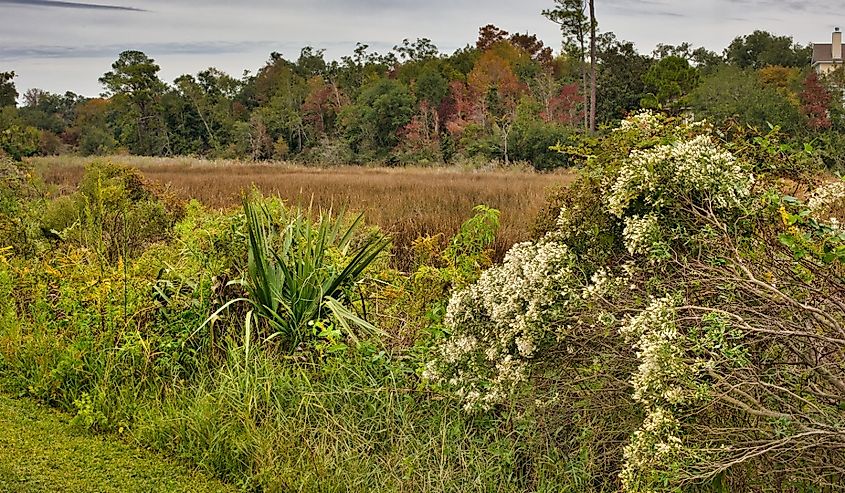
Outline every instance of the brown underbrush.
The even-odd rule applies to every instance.
[[[464,220],[473,215],[473,206],[483,204],[502,211],[500,231],[494,247],[496,259],[500,258],[513,244],[530,238],[532,226],[549,189],[571,182],[574,176],[568,173],[544,174],[515,170],[468,170],[452,168],[379,168],[345,166],[333,167],[306,167],[283,163],[261,164],[237,161],[211,161],[189,158],[148,158],[132,156],[116,156],[101,159],[138,168],[147,179],[171,186],[176,194],[186,199],[197,199],[208,207],[220,208],[239,207],[243,192],[255,185],[264,195],[278,195],[289,203],[322,208],[344,209],[364,213],[368,223],[377,225],[393,235],[396,264],[406,268],[407,252],[415,239],[426,236],[452,237]],[[63,157],[33,159],[33,163],[48,184],[54,185],[59,194],[74,190],[82,176],[85,164],[93,158]]]

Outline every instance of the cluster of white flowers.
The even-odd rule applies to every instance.
[[[434,350],[434,359],[427,363],[423,376],[426,380],[452,386],[468,411],[487,410],[507,400],[516,386],[527,378],[530,364],[545,341],[555,339],[557,327],[566,327],[566,317],[587,302],[606,296],[626,287],[634,271],[633,264],[625,264],[620,275],[601,268],[586,283],[574,270],[575,256],[564,243],[554,240],[552,234],[539,241],[518,244],[509,251],[502,264],[486,271],[475,284],[454,293],[450,300],[444,322],[451,335]]]
[[[680,437],[680,423],[672,412],[660,407],[655,407],[648,413],[641,428],[634,433],[628,445],[624,448],[623,459],[623,468],[620,474],[623,491],[629,492],[650,491],[651,486],[648,481],[643,481],[643,472],[652,471],[677,460],[683,451],[683,443]]]
[[[630,254],[634,255],[641,254],[648,254],[652,245],[656,242],[660,240],[661,233],[661,229],[657,215],[650,213],[642,217],[637,215],[625,218],[625,225],[623,233],[623,237],[626,248]]]
[[[810,196],[807,204],[808,208],[814,213],[819,214],[830,212],[830,208],[839,205],[845,206],[845,180],[838,180],[821,186],[814,190]],[[833,218],[836,219],[845,219],[845,218]]]
[[[671,136],[677,138],[686,138],[701,132],[708,132],[713,129],[707,121],[696,121],[690,118],[685,118],[681,120],[676,119],[670,123],[668,117],[662,113],[647,110],[643,110],[620,121],[620,126],[614,129],[613,133],[625,133],[630,138],[638,142],[646,141],[650,138],[660,136]]]
[[[623,267],[624,274],[619,275],[615,275],[603,267],[598,270],[591,276],[590,283],[583,287],[581,294],[581,298],[586,301],[598,299],[606,296],[617,291],[628,283],[633,273],[633,265],[627,262]]]
[[[572,221],[570,216],[571,216],[569,209],[565,206],[562,206],[556,222],[557,230],[565,230],[570,226]]]
[[[649,110],[644,110],[633,115],[621,121],[620,126],[613,130],[616,132],[628,132],[635,131],[641,135],[656,135],[663,127],[665,117],[661,114],[653,112]]]
[[[674,301],[668,297],[653,299],[649,305],[635,317],[630,317],[620,329],[620,333],[632,342],[640,364],[632,379],[634,391],[633,399],[647,406],[659,402],[665,402],[671,404],[680,404],[686,400],[685,389],[677,382],[686,372],[686,366],[683,358],[682,341],[683,337],[676,327]]]
[[[529,360],[534,357],[538,347],[549,331],[549,321],[565,311],[579,296],[572,270],[574,256],[565,245],[552,241],[519,243],[507,254],[502,265],[487,270],[476,283],[463,290],[455,292],[449,302],[445,323],[452,335],[438,346],[435,359],[427,365],[424,377],[432,381],[446,383],[455,387],[467,410],[487,409],[506,400],[515,385],[526,379]]]
[[[670,297],[652,298],[648,306],[637,315],[628,318],[620,329],[620,333],[633,344],[639,364],[631,380],[634,391],[633,399],[643,405],[646,415],[643,424],[633,435],[625,449],[623,469],[621,476],[624,491],[640,491],[641,479],[656,470],[668,467],[679,458],[684,449],[680,434],[680,422],[673,413],[673,409],[689,404],[702,397],[701,386],[695,381],[696,375],[709,363],[700,359],[688,362],[684,355],[690,341],[676,326],[676,301]]]
[[[579,219],[584,214],[583,205],[576,203],[568,206],[566,205],[562,206],[558,215],[554,229],[547,233],[545,240],[567,243],[571,242],[574,235],[578,234],[581,224]]]
[[[754,182],[754,176],[744,164],[739,161],[729,152],[722,149],[707,135],[703,134],[686,141],[681,141],[644,150],[634,150],[623,165],[618,176],[611,186],[611,191],[607,199],[609,212],[621,218],[630,204],[638,200],[648,207],[658,210],[667,205],[667,201],[683,196],[705,201],[711,206],[718,209],[728,209],[740,207],[749,196]]]

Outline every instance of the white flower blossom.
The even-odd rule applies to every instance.
[[[501,266],[494,267],[485,272],[476,283],[452,294],[444,321],[452,335],[435,350],[437,371],[426,372],[439,377],[432,381],[445,382],[457,388],[466,409],[487,409],[506,400],[516,385],[525,380],[528,372],[528,363],[535,355],[540,343],[549,335],[550,327],[549,321],[556,312],[579,300],[580,290],[576,290],[572,268],[574,256],[564,244],[552,241],[542,240],[536,243],[529,242],[516,245],[507,254]]]
[[[625,218],[625,225],[623,233],[623,237],[626,248],[631,255],[644,254],[648,254],[652,245],[660,239],[660,226],[658,217],[652,213],[642,217],[636,215],[634,216]]]
[[[839,202],[845,200],[845,180],[839,180],[831,182],[819,187],[812,192],[807,203],[808,208],[815,213],[825,212],[832,206]],[[832,221],[837,218],[831,218],[831,223]]]
[[[716,209],[728,209],[740,207],[749,196],[754,182],[753,174],[729,152],[722,149],[707,135],[700,135],[687,141],[681,141],[644,150],[634,150],[622,167],[617,178],[613,183],[607,200],[609,211],[621,219],[631,203],[638,200],[653,209],[661,209],[666,203],[667,197],[664,191],[684,191],[698,196]]]

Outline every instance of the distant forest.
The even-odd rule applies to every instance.
[[[170,84],[160,79],[157,62],[140,51],[124,51],[99,80],[105,90],[100,98],[84,98],[73,93],[53,94],[33,87],[19,95],[13,72],[0,72],[0,149],[14,157],[68,153],[95,155],[122,153],[156,156],[186,155],[257,160],[289,160],[301,163],[448,164],[524,163],[541,170],[569,166],[567,154],[548,151],[552,145],[573,145],[590,131],[590,43],[588,18],[559,8],[543,14],[561,26],[564,47],[557,53],[532,34],[510,33],[492,24],[480,28],[476,44],[445,55],[428,39],[406,40],[384,55],[358,43],[352,54],[330,62],[322,50],[305,46],[295,58],[273,52],[264,66],[237,79],[215,68],[181,76]],[[600,130],[641,108],[705,118],[719,125],[736,125],[762,134],[775,128],[796,141],[813,141],[831,167],[843,168],[837,152],[845,142],[841,91],[845,84],[842,69],[821,81],[810,68],[811,47],[798,45],[789,37],[757,31],[735,39],[721,54],[689,45],[659,45],[650,56],[640,53],[631,42],[620,40],[611,32],[597,34],[595,42],[595,121]]]

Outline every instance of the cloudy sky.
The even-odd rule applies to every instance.
[[[0,71],[16,70],[19,91],[33,86],[59,93],[68,90],[92,97],[102,91],[96,79],[109,68],[118,53],[126,49],[139,49],[156,59],[162,68],[162,78],[170,82],[182,73],[194,73],[212,65],[238,77],[246,68],[253,71],[261,66],[272,50],[294,59],[304,44],[326,49],[327,57],[336,58],[351,52],[357,40],[368,44],[378,51],[387,51],[404,38],[428,37],[443,51],[451,51],[474,41],[479,26],[492,23],[512,32],[535,32],[554,49],[560,45],[558,28],[540,15],[541,10],[552,5],[552,0],[125,0],[65,1],[43,0],[0,0]],[[619,38],[634,41],[641,52],[650,52],[656,44],[687,41],[719,51],[735,36],[760,29],[793,36],[801,43],[828,41],[835,24],[845,25],[845,13],[839,0],[596,0],[601,31],[614,31]]]

